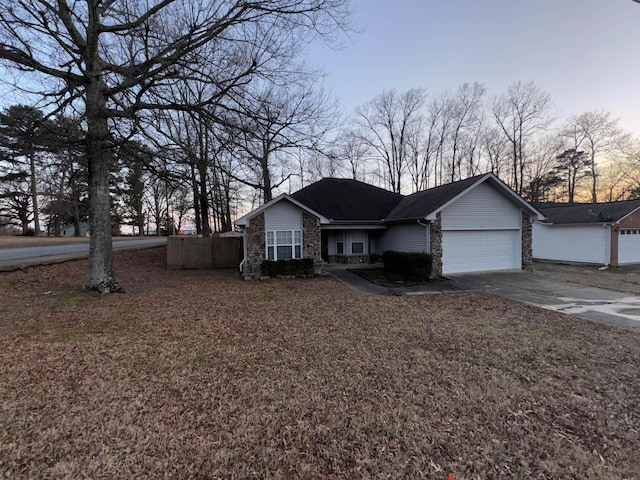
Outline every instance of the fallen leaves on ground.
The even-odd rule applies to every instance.
[[[128,293],[102,296],[80,290],[87,261],[39,267],[0,275],[0,478],[359,478],[443,478],[452,472],[456,479],[505,478],[634,478],[640,470],[640,335],[476,292],[408,297],[365,297],[328,278],[245,282],[233,271],[170,271],[164,267],[164,248],[116,254],[118,277]]]

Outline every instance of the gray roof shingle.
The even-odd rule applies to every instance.
[[[324,178],[290,195],[294,199],[327,218],[339,221],[380,221],[402,200],[403,196],[375,186],[352,179]]]
[[[423,218],[431,213],[452,199],[477,182],[477,181],[485,175],[478,175],[467,179],[421,191],[405,197],[394,208],[385,219],[385,221],[391,222]]]
[[[546,222],[557,224],[569,224],[592,223],[614,222],[619,220],[633,211],[640,207],[640,200],[629,200],[625,201],[598,203],[551,204],[540,204],[538,208],[547,218]]]

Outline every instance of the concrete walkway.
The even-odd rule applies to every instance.
[[[491,272],[450,276],[450,282],[404,287],[387,287],[376,285],[344,269],[328,269],[329,273],[344,284],[366,295],[418,295],[439,293],[447,291],[484,291],[499,295],[521,302],[552,310],[574,315],[600,323],[633,330],[640,332],[640,298],[626,293],[575,284],[547,278],[522,271],[511,271]]]

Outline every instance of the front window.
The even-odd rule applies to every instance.
[[[352,232],[351,237],[351,254],[364,254],[364,232]]]
[[[298,259],[302,258],[302,251],[301,247],[302,239],[301,231],[297,230],[292,231],[289,230],[285,231],[266,231],[267,255],[267,260],[281,260]]]
[[[336,235],[336,253],[339,254],[344,254],[344,233],[339,231]]]

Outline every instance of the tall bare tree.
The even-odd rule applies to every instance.
[[[362,142],[371,148],[383,166],[385,182],[392,191],[399,193],[402,187],[402,177],[408,167],[410,152],[409,146],[411,137],[418,134],[422,112],[426,99],[426,92],[422,89],[412,89],[402,93],[398,93],[392,90],[384,92],[368,103],[356,109],[356,123],[359,129],[359,136]]]
[[[571,117],[563,131],[563,135],[572,141],[575,149],[582,149],[587,152],[589,159],[589,167],[591,179],[591,196],[592,202],[598,202],[598,159],[624,147],[629,138],[628,134],[625,134],[619,126],[619,120],[613,118],[610,112],[590,111]]]
[[[512,169],[510,182],[517,193],[522,194],[524,189],[526,162],[526,151],[527,143],[538,133],[547,128],[551,121],[549,114],[551,107],[551,100],[548,94],[544,92],[532,82],[525,83],[517,82],[509,87],[506,93],[494,98],[490,108],[498,126],[505,136],[510,146]]]
[[[317,151],[326,135],[334,125],[335,113],[335,105],[320,91],[315,89],[315,79],[311,76],[297,79],[300,84],[292,84],[282,87],[270,85],[243,99],[230,121],[234,150],[239,163],[243,169],[243,175],[232,175],[236,180],[261,192],[264,202],[270,201],[273,197],[273,190],[288,180],[294,168],[287,164],[287,160],[293,160],[300,150]]]
[[[166,94],[167,87],[186,78],[214,83],[219,87],[211,101],[223,96],[233,87],[261,69],[263,58],[260,53],[268,50],[277,52],[278,44],[273,41],[298,42],[308,40],[290,32],[330,35],[344,25],[348,0],[211,0],[204,2],[193,0],[22,0],[0,3],[0,60],[4,66],[31,76],[43,86],[41,93],[53,98],[60,109],[71,106],[84,113],[87,128],[86,143],[91,210],[91,231],[89,269],[85,286],[105,293],[122,290],[115,279],[111,238],[109,194],[109,166],[112,154],[113,131],[134,135],[139,112],[156,109],[186,109]],[[203,63],[235,66],[231,69],[221,68],[215,78],[203,76]]]

